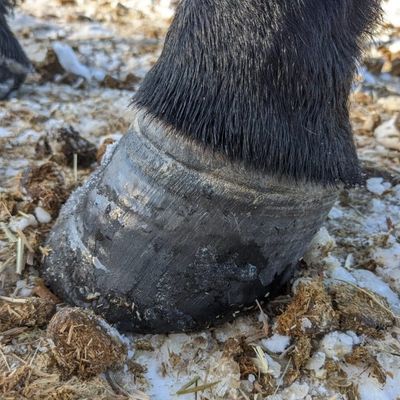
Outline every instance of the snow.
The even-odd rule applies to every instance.
[[[47,223],[51,222],[52,218],[50,214],[44,209],[41,207],[36,207],[34,211],[35,215],[36,218],[39,223],[47,224]]]
[[[348,330],[350,331],[346,331],[346,334],[352,337],[354,346],[355,345],[358,345],[362,343],[363,342],[362,338],[363,338],[362,336],[358,336],[355,332]]]
[[[305,399],[309,392],[310,388],[308,384],[306,383],[301,384],[295,381],[292,385],[284,389],[281,394],[267,396],[264,400],[301,400]]]
[[[97,23],[93,23],[89,25],[87,24],[83,25],[79,31],[74,32],[69,36],[69,40],[76,40],[83,41],[91,39],[108,39],[112,38],[116,33],[112,30],[107,28]],[[84,46],[80,46],[79,50],[83,54],[82,47]]]
[[[10,223],[9,222],[9,227],[12,231],[17,232],[18,230],[21,231],[25,230],[27,227],[31,226],[35,226],[37,225],[37,221],[35,217],[31,214],[27,214],[26,216],[12,217]]]
[[[371,200],[371,211],[373,211],[375,213],[384,213],[385,211],[385,206],[384,202],[383,202],[379,199],[374,198],[374,199]]]
[[[345,371],[353,382],[358,385],[360,400],[392,400],[400,398],[400,358],[387,352],[382,352],[377,355],[377,360],[386,373],[386,382],[383,384],[379,383],[377,379],[373,377],[370,370],[363,367],[359,367],[347,365],[343,366]]]
[[[100,121],[93,118],[86,117],[82,117],[82,118],[79,123],[78,128],[79,132],[80,132],[87,135],[91,134],[92,135],[98,135],[105,130],[106,125],[106,121]]]
[[[378,265],[375,272],[380,276],[387,282],[390,282],[393,288],[400,292],[400,243],[396,241],[395,237],[391,235],[388,240],[387,247],[385,248],[377,247],[372,253],[372,257]]]
[[[311,329],[313,325],[312,324],[312,323],[308,318],[304,317],[301,320],[301,328],[303,332],[304,330],[304,333],[307,329]]]
[[[374,178],[369,178],[366,182],[366,184],[367,190],[374,194],[381,195],[386,191],[391,188],[391,184],[388,182],[384,182],[383,178],[379,177],[372,177]]]
[[[13,136],[13,133],[9,130],[3,127],[0,127],[0,138],[7,138]]]
[[[72,48],[68,45],[64,43],[57,41],[52,44],[53,49],[55,52],[59,61],[62,66],[66,71],[85,78],[86,80],[90,80],[92,76],[91,72],[90,72],[89,68],[80,63],[75,53]]]
[[[396,39],[398,40],[394,40],[388,47],[389,51],[392,53],[396,53],[400,52],[400,39]]]
[[[400,5],[398,1],[399,0],[387,0],[382,3],[382,7],[384,11],[385,19],[385,21],[395,26],[400,26]]]
[[[303,258],[307,264],[312,264],[313,260],[317,259],[323,255],[325,256],[329,251],[336,247],[335,239],[329,235],[329,233],[326,228],[327,227],[322,227],[314,237],[311,242],[307,251]]]
[[[388,302],[391,308],[396,314],[400,314],[400,301],[398,296],[390,287],[390,286],[376,275],[370,271],[361,269],[357,269],[352,274],[356,280],[359,287],[368,289],[372,292],[377,294],[385,298]]]
[[[378,143],[382,144],[387,148],[400,150],[400,132],[396,125],[396,118],[393,118],[387,121],[386,121],[380,125],[376,128],[374,134],[376,138]]]
[[[163,377],[160,372],[160,363],[155,359],[145,362],[139,358],[137,362],[145,364],[147,368],[146,377],[152,384],[148,393],[151,399],[158,400],[166,400],[173,399],[173,395],[179,389],[173,379],[169,378],[168,379],[168,375]],[[180,397],[184,400],[189,399],[188,395]]]
[[[373,256],[374,259],[377,263],[386,268],[393,269],[400,268],[400,245],[392,235],[391,240],[389,239],[392,243],[389,248],[378,248],[374,251]]]
[[[32,144],[37,142],[41,135],[40,133],[34,130],[30,129],[28,129],[20,134],[15,140],[14,143],[21,144],[32,143]]]
[[[327,357],[337,360],[342,359],[346,355],[351,353],[354,345],[359,343],[355,343],[354,336],[349,334],[337,331],[326,334],[320,344],[320,349],[325,353]]]
[[[400,200],[400,184],[396,185],[393,189],[396,197]]]
[[[339,265],[334,265],[329,271],[329,276],[334,280],[342,281],[350,283],[355,285],[358,283],[357,282],[354,276],[347,270]]]
[[[339,259],[335,256],[331,254],[330,254],[322,260],[322,262],[326,268],[333,270],[334,269],[341,267],[341,263]]]
[[[268,373],[277,379],[281,376],[281,365],[272,358],[272,357],[265,353],[265,357],[267,361],[268,367]]]
[[[334,207],[329,211],[328,218],[333,219],[342,218],[344,213],[343,212],[343,211],[338,208]]]
[[[32,285],[31,285],[24,279],[25,280],[20,280],[16,282],[16,291],[20,297],[27,297],[32,296],[33,290]]]
[[[288,336],[286,336],[278,334],[274,334],[274,335],[267,339],[263,339],[261,342],[262,347],[269,351],[273,353],[281,353],[289,346],[291,338]]]
[[[323,368],[325,364],[326,358],[326,353],[322,351],[318,351],[317,353],[316,351],[308,361],[306,365],[306,369],[314,371],[315,376],[318,378],[322,378],[324,377],[326,372]]]

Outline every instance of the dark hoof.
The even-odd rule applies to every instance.
[[[142,332],[169,332],[199,329],[233,317],[267,293],[277,291],[290,277],[295,266],[329,211],[336,197],[336,190],[313,185],[279,181],[227,160],[179,137],[168,133],[154,121],[150,122],[139,111],[131,130],[110,153],[89,180],[70,197],[48,239],[48,244],[52,249],[43,266],[43,273],[49,286],[60,296],[72,304],[92,308],[121,329]]]
[[[6,16],[12,8],[12,2],[7,2],[5,3],[0,1],[0,100],[5,100],[14,91],[18,89],[25,80],[28,73],[31,72],[32,68],[31,64],[20,44],[10,29],[7,23]]]
[[[14,91],[18,90],[24,81],[27,75],[14,75],[0,66],[0,100],[6,100]]]

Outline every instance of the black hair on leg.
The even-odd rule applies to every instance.
[[[352,136],[348,112],[348,97],[363,40],[380,18],[380,0],[182,0],[167,36],[162,54],[156,64],[147,75],[133,100],[133,104],[147,110],[149,115],[162,121],[178,133],[202,142],[205,146],[224,153],[234,160],[242,160],[248,165],[265,171],[276,176],[327,184],[357,184],[360,180],[360,171]]]

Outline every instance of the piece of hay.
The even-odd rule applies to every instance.
[[[48,336],[54,343],[52,350],[54,356],[57,363],[61,368],[66,376],[75,374],[82,378],[87,378],[103,372],[109,368],[115,367],[121,365],[124,361],[126,357],[126,348],[117,337],[111,335],[105,328],[106,323],[90,311],[77,308],[64,308],[55,314],[48,326],[47,330]]]
[[[296,293],[284,312],[277,318],[277,330],[280,334],[295,337],[300,337],[306,335],[313,336],[333,330],[337,327],[338,322],[336,313],[332,306],[331,298],[327,292],[322,281],[318,280],[307,282],[299,282]]]

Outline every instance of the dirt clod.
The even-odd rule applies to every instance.
[[[299,283],[297,290],[292,301],[281,315],[277,318],[277,329],[280,334],[297,337],[301,337],[305,335],[313,336],[333,330],[337,325],[337,316],[335,311],[332,306],[331,298],[327,292],[322,281],[316,280],[309,282],[303,282]]]
[[[54,303],[45,299],[33,297],[24,299],[15,299],[2,297],[0,300],[0,332],[6,331],[12,328],[19,327],[38,327],[46,325],[50,319],[54,314],[56,310]]]
[[[121,364],[125,359],[125,346],[118,340],[110,335],[103,326],[99,317],[89,311],[77,308],[64,308],[55,314],[49,324],[47,329],[48,337],[53,340],[55,346],[52,350],[54,356],[57,363],[61,368],[66,376],[77,375],[82,378],[87,378],[103,372],[109,368],[115,367]]]
[[[373,296],[378,300],[376,301],[367,293],[356,287],[346,284],[340,284],[331,288],[331,292],[334,306],[339,316],[339,322],[341,330],[351,330],[359,334],[367,334],[375,337],[379,332],[393,325],[394,321],[393,316],[389,311],[389,307],[386,300],[375,294]]]
[[[295,344],[294,348],[291,355],[292,355],[294,365],[297,370],[299,370],[306,364],[309,359],[311,355],[312,346],[310,338],[306,336],[302,336],[300,337],[299,337]]]
[[[62,204],[66,199],[68,195],[64,175],[62,171],[55,162],[47,162],[39,166],[34,166],[25,170],[20,181],[21,191],[27,193],[32,199],[35,204],[41,206],[53,216],[56,216]]]
[[[48,147],[51,149],[52,159],[58,163],[64,165],[73,166],[73,158],[75,154],[77,157],[77,168],[89,168],[96,160],[97,149],[95,145],[80,135],[80,133],[71,126],[67,128],[61,128],[56,132],[46,137]]]

